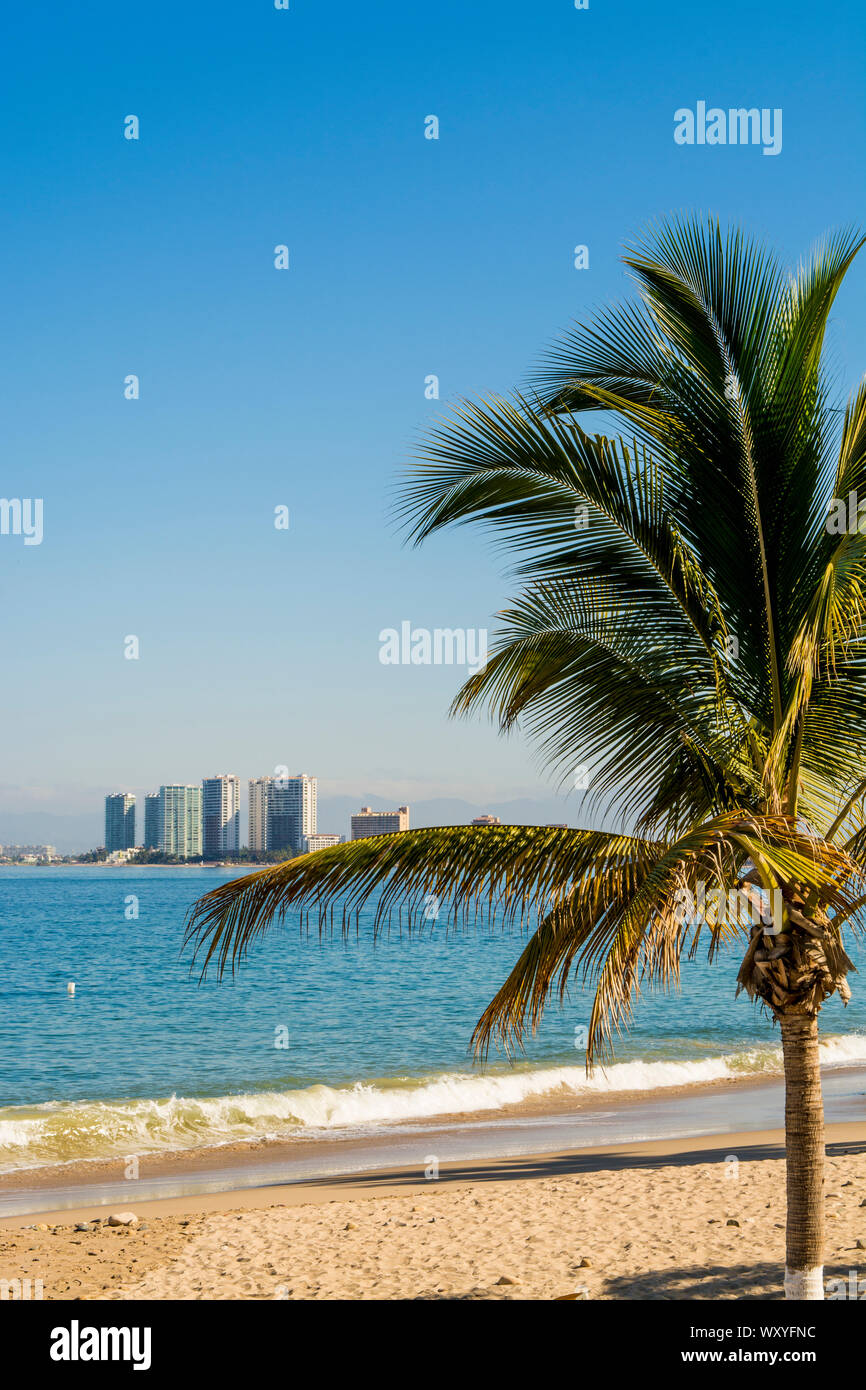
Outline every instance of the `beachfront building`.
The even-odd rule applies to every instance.
[[[135,796],[131,794],[118,793],[105,796],[105,847],[108,852],[133,848],[135,844]]]
[[[401,806],[395,811],[375,811],[368,807],[362,807],[359,813],[351,815],[351,837],[352,841],[382,834],[393,833],[409,829],[409,806]]]
[[[295,854],[303,853],[305,837],[317,832],[317,779],[304,774],[273,779],[269,795],[268,828],[268,850],[273,851],[290,851]]]
[[[264,777],[249,780],[248,789],[249,793],[248,816],[249,820],[248,833],[248,848],[253,851],[265,851],[267,847],[267,829],[268,785],[271,779]]]
[[[144,838],[143,844],[145,849],[154,850],[160,850],[162,834],[160,815],[161,800],[158,792],[145,795]]]
[[[159,790],[161,835],[160,848],[165,854],[187,859],[202,856],[202,790],[200,786],[177,784],[163,785]]]
[[[204,853],[237,853],[240,846],[240,781],[236,775],[226,774],[204,779],[202,783],[202,846]]]
[[[488,814],[484,814],[472,819],[471,824],[477,826],[497,826],[501,825],[501,818]]]
[[[313,834],[309,834],[304,837],[304,853],[310,853],[336,845],[344,842],[344,837],[340,834],[320,832]]]
[[[317,830],[317,778],[302,774],[282,777],[270,776],[249,780],[249,849],[258,851],[303,853],[306,836],[315,835]]]
[[[25,860],[29,862],[43,862],[48,863],[61,857],[55,846],[42,844],[8,844],[0,847],[0,860],[6,861]]]

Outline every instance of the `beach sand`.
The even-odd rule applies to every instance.
[[[0,1279],[41,1279],[44,1299],[559,1299],[780,1299],[784,1256],[785,1176],[781,1133],[770,1131],[688,1140],[669,1140],[442,1167],[438,1179],[419,1180],[418,1168],[198,1196],[5,1218],[0,1225]],[[826,1275],[847,1279],[852,1268],[866,1278],[866,1123],[828,1126]],[[104,1223],[110,1210],[135,1210],[139,1226],[113,1228]],[[100,1217],[100,1224],[76,1232],[74,1223]]]

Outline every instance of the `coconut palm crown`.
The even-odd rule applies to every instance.
[[[494,1037],[515,1046],[575,975],[594,986],[587,1061],[609,1054],[642,982],[676,983],[682,954],[743,938],[739,985],[780,1023],[785,1068],[788,1205],[786,1291],[789,1297],[823,1297],[823,1130],[816,1017],[826,997],[849,992],[844,934],[857,922],[866,862],[866,519],[860,530],[857,495],[866,496],[866,384],[841,408],[825,364],[824,338],[834,298],[862,241],[851,232],[831,236],[793,272],[739,230],[681,218],[650,229],[624,256],[637,296],[573,327],[553,346],[524,394],[462,403],[426,436],[401,492],[401,516],[416,543],[453,523],[483,522],[516,558],[517,596],[502,615],[486,667],[468,679],[453,703],[456,714],[487,710],[503,732],[522,727],[564,783],[577,767],[589,769],[588,811],[601,807],[614,831],[520,826],[435,828],[376,837],[309,854],[224,885],[196,903],[186,931],[205,967],[233,968],[257,936],[293,908],[348,929],[369,901],[376,930],[393,918],[424,928],[435,900],[456,923],[518,924],[529,932],[524,951],[476,1026],[474,1041],[483,1052]],[[604,433],[586,429],[594,410]]]

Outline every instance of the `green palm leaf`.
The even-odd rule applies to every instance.
[[[487,712],[503,733],[524,729],[551,771],[588,767],[592,779],[585,807],[616,818],[619,831],[457,827],[404,832],[321,851],[220,887],[200,900],[190,917],[187,936],[204,968],[233,969],[252,943],[290,910],[346,931],[367,908],[374,933],[395,919],[411,930],[429,923],[431,903],[455,926],[518,927],[529,936],[513,968],[480,1019],[473,1038],[482,1053],[493,1038],[516,1046],[576,977],[594,988],[587,1059],[608,1053],[644,983],[675,984],[682,955],[742,935],[747,943],[737,983],[780,1023],[788,1089],[789,1276],[792,1296],[813,1296],[821,1258],[822,1160],[817,1014],[829,994],[849,995],[843,933],[857,924],[866,873],[866,533],[827,524],[833,501],[866,489],[866,382],[841,409],[825,364],[824,342],[830,311],[863,238],[846,230],[829,237],[794,271],[738,229],[687,217],[650,229],[624,256],[637,297],[571,329],[549,350],[527,393],[459,404],[426,434],[403,487],[397,515],[416,544],[450,525],[482,523],[511,557],[519,591],[499,616],[489,662],[458,691],[453,713]],[[721,894],[762,893],[781,913],[772,926],[723,911],[683,916],[682,897],[709,883]],[[606,433],[588,432],[589,412],[602,412]]]

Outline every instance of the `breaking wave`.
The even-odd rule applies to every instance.
[[[634,1060],[615,1063],[587,1078],[583,1066],[529,1067],[475,1074],[454,1072],[421,1079],[395,1077],[337,1087],[314,1085],[297,1089],[259,1091],[220,1097],[183,1097],[106,1101],[50,1102],[38,1105],[0,1107],[0,1171],[84,1160],[106,1160],[256,1140],[335,1136],[339,1132],[359,1133],[401,1122],[426,1121],[445,1116],[495,1112],[527,1101],[655,1090],[781,1073],[781,1050],[777,1047],[765,1047],[695,1060]],[[866,1063],[866,1033],[830,1037],[821,1043],[822,1064],[829,1067]]]

